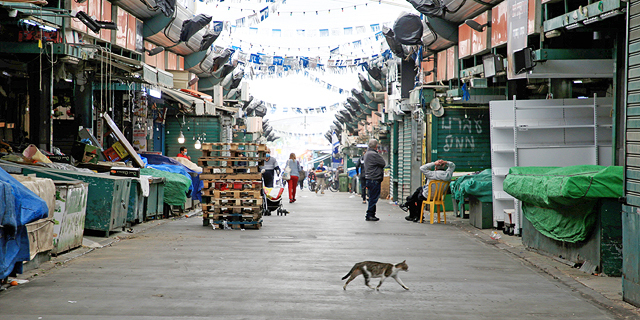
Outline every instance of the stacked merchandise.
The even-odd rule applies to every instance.
[[[267,150],[266,145],[251,143],[206,143],[202,145],[203,157],[198,159],[198,165],[204,169],[200,177],[204,184],[202,195],[203,225],[213,224],[214,228],[227,229],[260,228],[262,224],[263,199],[261,194],[262,186],[261,174],[258,167],[263,165]]]

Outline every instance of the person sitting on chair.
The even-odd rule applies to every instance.
[[[408,221],[419,222],[423,200],[426,200],[429,194],[428,186],[431,180],[451,181],[453,173],[455,169],[455,165],[452,161],[438,160],[434,162],[428,163],[420,167],[420,171],[422,171],[427,179],[426,183],[423,187],[418,187],[412,195],[407,197],[405,203],[400,205],[400,208],[405,211],[409,210],[409,215],[404,218]]]

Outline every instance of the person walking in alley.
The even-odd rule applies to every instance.
[[[455,169],[455,165],[452,161],[438,160],[437,161],[426,164],[420,167],[420,171],[422,171],[427,179],[426,183],[423,187],[418,187],[412,195],[407,197],[405,203],[400,205],[400,208],[405,211],[409,210],[409,215],[404,218],[408,221],[418,222],[420,218],[420,211],[422,207],[422,202],[427,199],[429,193],[428,186],[431,180],[451,181],[453,173]]]
[[[366,183],[369,195],[369,201],[365,219],[367,221],[380,221],[376,216],[376,204],[377,204],[381,189],[381,182],[383,181],[384,173],[384,167],[386,166],[386,162],[378,152],[378,141],[372,138],[368,143],[368,149],[363,157]]]
[[[289,158],[286,163],[284,171],[286,172],[289,171],[290,177],[288,181],[289,203],[292,203],[296,201],[296,190],[298,185],[298,181],[300,176],[300,165],[296,158],[295,154],[291,153]]]
[[[317,194],[320,189],[322,195],[323,193],[324,195],[324,191],[326,183],[326,169],[321,161],[315,171],[315,174],[317,182],[317,185],[315,190],[316,194]]]
[[[279,175],[281,171],[275,158],[271,157],[269,149],[266,154],[264,164],[261,168],[260,167],[264,182],[264,186],[269,188],[273,188],[274,178],[274,172]]]
[[[363,151],[361,156],[356,163],[356,172],[358,175],[360,182],[362,199],[362,203],[366,205],[366,190],[367,190],[365,174],[364,169],[364,155],[366,151],[367,150]]]
[[[301,165],[299,168],[299,177],[298,182],[300,189],[301,190],[302,190],[304,185],[304,181],[306,177],[306,172]]]

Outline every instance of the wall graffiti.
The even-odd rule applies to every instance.
[[[441,121],[441,128],[445,133],[445,130],[453,133],[445,136],[444,142],[443,151],[447,152],[453,149],[456,149],[462,151],[474,151],[476,147],[475,136],[483,134],[482,119],[473,119],[453,117],[450,117]]]

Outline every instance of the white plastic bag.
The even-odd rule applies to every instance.
[[[501,235],[495,231],[492,231],[490,237],[492,239],[497,240],[501,239]]]

